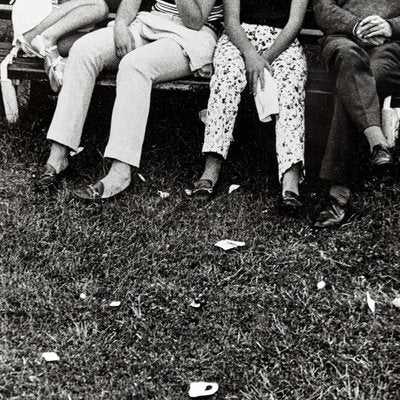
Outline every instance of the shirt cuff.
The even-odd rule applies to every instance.
[[[357,21],[352,30],[352,34],[355,38],[356,36],[357,38],[356,31],[358,27],[361,22],[361,20],[360,20],[358,21]]]
[[[400,17],[398,17],[396,18],[388,19],[387,22],[391,25],[392,29],[392,37],[389,39],[395,40],[399,40],[400,38]]]

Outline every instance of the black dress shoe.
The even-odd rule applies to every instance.
[[[37,174],[33,176],[33,182],[34,188],[38,191],[43,191],[48,190],[54,187],[58,183],[60,176],[52,166],[47,163]]]
[[[325,208],[319,215],[316,222],[315,221],[314,227],[319,229],[335,227],[340,226],[343,222],[345,218],[348,207],[348,203],[344,204],[340,203],[338,200],[331,196],[330,197],[329,201]]]
[[[388,172],[393,168],[394,162],[393,157],[390,150],[386,148],[381,145],[375,145],[372,152],[371,167],[374,172]]]
[[[291,191],[285,191],[281,198],[280,199],[279,205],[279,209],[284,212],[291,214],[294,214],[300,211],[303,207],[303,205],[300,199],[299,195]]]

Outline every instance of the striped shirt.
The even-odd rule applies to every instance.
[[[223,17],[223,7],[222,0],[217,0],[211,12],[205,25],[216,31],[219,29],[219,23]],[[154,7],[153,5],[153,10],[161,12],[170,13],[170,14],[179,15],[177,7],[174,0],[156,0]]]

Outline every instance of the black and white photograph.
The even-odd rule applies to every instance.
[[[400,400],[400,54],[400,0],[0,0],[0,400]]]

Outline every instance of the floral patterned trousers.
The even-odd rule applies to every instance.
[[[276,119],[276,149],[279,171],[279,180],[281,181],[283,174],[292,166],[299,162],[304,170],[304,112],[305,86],[307,75],[307,66],[305,57],[302,47],[296,39],[287,50],[282,53],[272,64],[272,75],[277,83],[280,111]],[[214,56],[214,65],[215,71],[210,84],[210,97],[208,102],[207,117],[203,153],[217,153],[226,159],[233,136],[233,131],[242,92],[247,84],[245,63],[242,54],[230,41],[224,33],[217,44]],[[257,51],[261,53],[270,48],[282,29],[261,25],[242,24],[244,29],[250,41]]]

